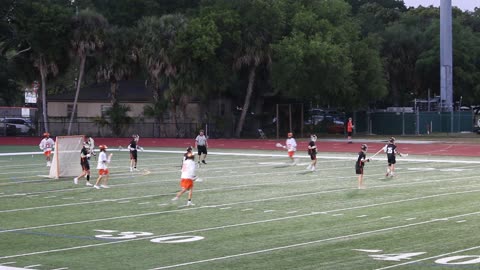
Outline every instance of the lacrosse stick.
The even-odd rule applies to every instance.
[[[369,158],[370,159],[371,159],[377,155],[382,151],[384,150],[384,147],[381,148],[381,149],[377,151],[374,155]]]
[[[399,153],[399,156],[402,157],[408,157],[408,153]]]
[[[286,146],[285,146],[280,143],[276,143],[276,145],[274,146],[281,148],[286,148]]]

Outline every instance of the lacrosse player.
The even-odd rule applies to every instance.
[[[347,143],[351,144],[353,143],[352,140],[352,135],[354,126],[352,120],[351,116],[349,119],[348,117],[347,128]]]
[[[77,185],[78,183],[78,179],[82,177],[86,177],[86,186],[94,186],[89,182],[90,178],[90,168],[89,159],[91,155],[87,147],[89,147],[89,143],[87,141],[83,143],[83,146],[80,152],[80,164],[82,168],[82,172],[79,176],[74,178],[74,184]]]
[[[193,183],[196,178],[195,170],[196,172],[196,167],[194,159],[195,159],[194,154],[190,151],[187,150],[187,153],[185,153],[184,159],[181,172],[181,180],[180,185],[181,189],[171,201],[177,201],[181,195],[188,191],[188,197],[187,206],[193,206],[192,199],[193,189],[194,185]]]
[[[51,137],[50,139],[50,134],[47,132],[46,131],[43,135],[44,137],[41,141],[39,145],[39,147],[44,153],[44,155],[46,159],[46,166],[49,167],[51,166],[51,153],[55,144],[54,140]]]
[[[317,158],[316,157],[317,152],[317,148],[315,143],[317,139],[317,136],[314,134],[313,133],[310,137],[310,141],[308,145],[308,154],[310,155],[311,161],[311,163],[312,164],[308,165],[307,170],[315,171],[316,167]]]
[[[135,134],[132,136],[132,140],[129,145],[128,148],[130,152],[130,172],[137,171],[137,151],[138,149],[142,150],[144,149],[139,146],[138,147],[139,135]]]
[[[205,160],[207,155],[207,150],[208,146],[207,137],[204,135],[204,131],[200,129],[199,134],[195,139],[195,147],[197,148],[198,152],[198,162],[200,165],[200,162],[204,164],[207,164]],[[201,155],[204,154],[203,156]]]
[[[364,184],[363,177],[364,170],[363,170],[365,163],[365,162],[369,162],[370,160],[366,158],[366,154],[368,147],[366,144],[362,144],[361,149],[362,150],[358,153],[358,157],[355,166],[356,173],[358,176],[358,189],[363,189],[365,188]]]
[[[100,152],[98,158],[97,168],[99,171],[99,176],[96,181],[94,188],[98,189],[103,188],[110,188],[107,184],[109,176],[108,164],[111,162],[112,153],[107,158],[106,149],[108,149],[109,148],[105,145],[100,145],[99,148]],[[98,185],[102,182],[103,182],[100,186]]]
[[[284,148],[287,149],[289,158],[291,159],[292,163],[292,165],[296,165],[298,161],[298,159],[294,158],[294,155],[296,151],[297,144],[295,138],[293,137],[293,133],[289,132],[287,135],[288,138],[287,139]]]
[[[396,162],[396,154],[402,155],[399,151],[398,153],[397,147],[395,143],[395,138],[391,137],[388,144],[383,147],[384,151],[387,155],[387,161],[388,163],[387,168],[386,177],[393,177],[394,175],[395,166]]]

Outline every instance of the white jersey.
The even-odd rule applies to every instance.
[[[286,141],[286,148],[289,152],[294,151],[296,151],[297,144],[295,139],[293,138],[288,138]]]
[[[39,145],[39,148],[45,152],[48,151],[52,151],[53,148],[55,143],[52,138],[43,138]]]
[[[102,151],[101,151],[98,157],[97,169],[104,169],[104,170],[108,168],[108,163],[111,161],[109,160],[108,160],[106,152]]]
[[[196,176],[196,172],[195,174],[196,169],[196,165],[194,161],[190,159],[188,159],[183,161],[182,168],[181,178],[184,179],[194,179]]]
[[[205,135],[198,135],[195,140],[196,140],[196,142],[197,146],[206,146],[207,144],[207,139]]]

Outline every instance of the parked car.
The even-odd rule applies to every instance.
[[[31,119],[21,118],[0,118],[0,130],[3,130],[5,133],[5,126],[6,128],[6,135],[33,135],[35,134],[35,130],[30,120]]]

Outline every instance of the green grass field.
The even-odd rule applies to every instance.
[[[139,152],[139,172],[129,173],[129,152],[114,152],[111,168],[110,189],[95,190],[85,186],[85,180],[74,186],[72,179],[49,180],[38,176],[48,174],[42,155],[0,155],[0,163],[3,169],[0,174],[0,269],[16,268],[43,269],[410,269],[480,269],[480,238],[478,231],[480,219],[478,169],[480,158],[411,156],[397,159],[397,176],[385,179],[386,160],[382,157],[367,164],[365,171],[366,190],[358,190],[354,166],[356,155],[321,153],[316,173],[305,170],[309,161],[304,153],[299,153],[302,162],[297,166],[289,166],[285,153],[278,151],[212,151],[207,158],[208,164],[197,171],[203,182],[195,183],[193,199],[195,206],[186,207],[186,194],[175,203],[171,201],[179,187],[181,153],[172,152],[177,149],[155,149],[159,152]],[[98,175],[92,168],[93,179]],[[92,159],[91,168],[97,167]]]

